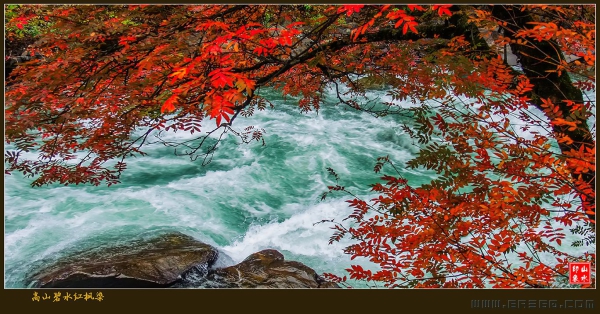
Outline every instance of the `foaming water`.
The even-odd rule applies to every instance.
[[[156,144],[146,147],[147,156],[129,159],[121,184],[110,186],[51,186],[33,189],[29,185],[32,180],[17,173],[5,177],[5,279],[5,287],[13,288],[26,287],[25,277],[34,269],[69,252],[89,249],[119,242],[143,235],[149,236],[160,232],[179,231],[216,247],[228,256],[221,260],[221,266],[239,262],[252,253],[269,248],[280,250],[287,260],[298,260],[319,272],[341,273],[353,263],[359,263],[369,270],[374,268],[362,259],[351,260],[343,251],[349,240],[327,244],[332,233],[331,223],[316,224],[324,220],[342,221],[351,211],[344,195],[330,195],[325,202],[319,198],[335,182],[326,169],[332,167],[340,176],[340,184],[349,188],[358,195],[369,199],[369,185],[379,181],[373,169],[377,157],[388,155],[398,165],[412,158],[417,151],[412,141],[400,128],[401,118],[392,116],[379,118],[333,105],[333,99],[328,99],[319,112],[301,113],[293,101],[286,101],[274,92],[267,95],[277,108],[257,112],[250,118],[238,117],[232,127],[239,132],[250,126],[265,129],[265,146],[261,142],[243,143],[230,133],[223,139],[210,164],[202,166],[202,161],[174,155],[172,148]],[[420,184],[431,180],[433,174],[400,167],[402,173],[411,183]],[[161,134],[164,140],[190,140],[198,136],[179,131]],[[385,101],[385,92],[372,92],[368,97],[379,97]],[[209,130],[212,122],[205,122],[203,132]]]
[[[399,163],[411,158],[410,144],[393,119],[381,119],[328,104],[318,112],[301,113],[293,101],[286,101],[276,94],[268,95],[279,107],[257,112],[250,118],[239,117],[232,127],[238,132],[251,125],[265,130],[265,146],[260,141],[242,145],[240,139],[230,134],[224,137],[210,164],[202,166],[201,161],[175,155],[172,148],[156,144],[146,147],[147,156],[131,158],[120,184],[107,187],[53,185],[34,189],[29,186],[31,180],[16,173],[5,177],[5,287],[25,287],[27,274],[37,267],[72,251],[84,250],[157,232],[180,231],[218,248],[230,258],[223,258],[225,264],[237,263],[249,255],[262,249],[273,248],[283,252],[286,259],[300,261],[320,272],[340,273],[350,265],[349,257],[343,254],[343,247],[350,243],[328,244],[331,224],[314,224],[322,220],[341,220],[351,212],[342,195],[332,196],[323,203],[319,198],[335,180],[327,173],[327,167],[333,167],[341,178],[340,182],[367,197],[369,186],[379,178],[372,171],[376,157],[388,155]],[[180,131],[160,134],[163,139],[171,141],[190,140],[198,136]],[[205,131],[211,126],[207,121]]]

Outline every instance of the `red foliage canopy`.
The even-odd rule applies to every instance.
[[[406,167],[433,169],[439,176],[428,184],[414,187],[397,172],[372,188],[380,196],[370,201],[352,199],[354,228],[336,223],[333,242],[349,234],[358,242],[346,249],[352,257],[365,256],[381,267],[376,273],[356,265],[348,270],[351,278],[380,281],[392,287],[544,287],[558,284],[566,277],[568,261],[592,261],[595,270],[595,252],[574,256],[568,253],[563,226],[584,237],[579,244],[595,241],[595,137],[588,124],[595,110],[595,101],[584,99],[582,91],[595,90],[595,15],[593,6],[519,6],[381,5],[309,6],[217,5],[175,6],[65,6],[20,6],[21,14],[8,23],[9,29],[26,28],[29,20],[43,17],[47,27],[30,50],[44,56],[19,66],[10,76],[5,94],[5,140],[16,148],[5,153],[6,173],[17,171],[35,178],[34,186],[54,183],[117,183],[128,156],[140,155],[150,133],[170,129],[199,132],[208,117],[218,126],[207,133],[225,132],[239,114],[249,115],[269,102],[257,91],[267,86],[301,98],[299,104],[303,110],[318,110],[326,84],[334,84],[340,103],[381,116],[411,112],[416,127],[404,129],[422,144],[419,154]],[[352,96],[365,94],[365,82],[389,84],[393,101],[380,111],[362,107]],[[188,153],[196,156],[208,135],[201,135]],[[519,67],[507,65],[507,47],[519,59]],[[399,101],[410,101],[421,105],[410,109],[400,108]],[[548,133],[523,136],[533,127],[546,129]],[[376,166],[377,173],[386,164],[395,165],[383,156]],[[22,152],[39,152],[38,159],[26,159]],[[540,258],[542,252],[554,256],[555,262]],[[338,90],[341,83],[351,89],[346,95]],[[518,257],[519,263],[508,262],[507,253]],[[340,185],[330,187],[330,191],[345,191]],[[134,130],[147,130],[140,136],[132,136]],[[341,282],[345,279],[329,274],[330,279]],[[536,107],[543,117],[530,110]],[[251,130],[253,139],[261,138]]]

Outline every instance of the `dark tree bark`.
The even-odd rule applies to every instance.
[[[568,100],[578,103],[584,103],[582,91],[574,86],[572,80],[566,72],[559,73],[547,71],[556,70],[556,65],[549,60],[565,60],[556,42],[549,40],[547,41],[533,41],[529,42],[535,47],[529,47],[524,45],[510,44],[511,50],[517,57],[525,74],[533,85],[532,97],[532,103],[541,110],[542,99],[550,99],[554,104],[559,106],[560,110],[563,114],[563,119],[567,118],[572,109],[564,102]],[[552,131],[556,134],[560,133],[568,136],[574,141],[570,144],[563,142],[558,144],[563,154],[573,150],[578,151],[582,148],[587,149],[595,149],[595,144],[586,119],[584,107],[580,113],[575,115],[579,127],[572,131],[566,126],[554,126]],[[503,27],[505,36],[512,38],[518,30],[532,28],[533,17],[526,10],[522,12],[520,6],[506,5],[492,7],[492,15],[497,19],[510,22]],[[595,173],[589,172],[582,174],[582,179],[590,185],[594,192],[591,199],[582,200],[589,206],[595,204]],[[589,218],[595,221],[595,214],[588,214]],[[576,180],[578,175],[573,171],[572,175]]]

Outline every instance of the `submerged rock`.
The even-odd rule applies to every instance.
[[[180,279],[182,274],[193,269],[201,269],[206,270],[213,265],[218,256],[217,250],[211,246],[198,241],[191,237],[180,233],[169,233],[152,239],[133,241],[126,245],[85,252],[64,258],[31,276],[29,280],[33,287],[53,288],[121,288],[164,287],[171,286]]]
[[[250,255],[242,262],[236,265],[224,268],[210,270],[201,286],[208,288],[340,288],[337,284],[326,281],[321,277],[311,268],[299,262],[293,261],[285,261],[283,256],[279,251],[268,249]]]

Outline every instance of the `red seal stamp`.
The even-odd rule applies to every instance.
[[[574,262],[569,264],[569,284],[591,284],[591,264],[588,262]]]

